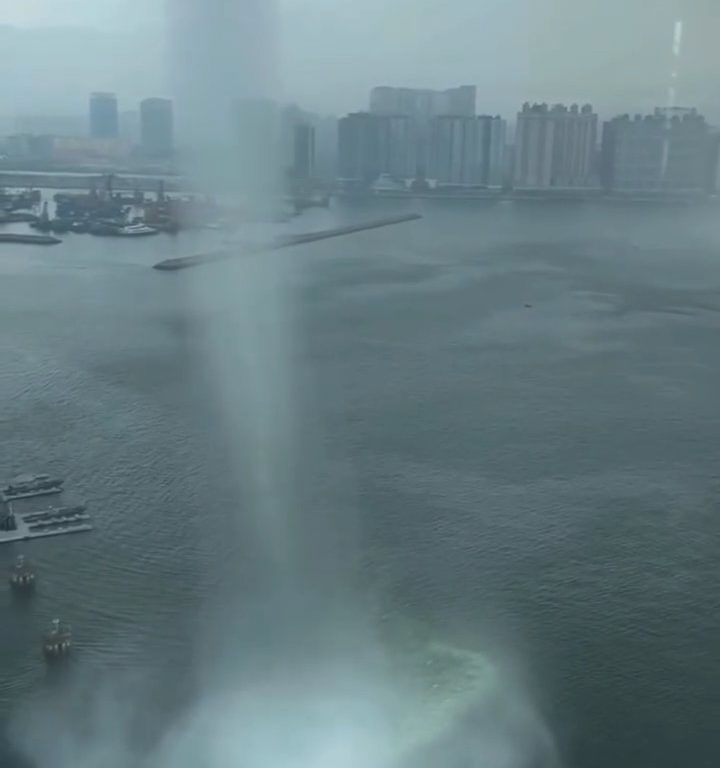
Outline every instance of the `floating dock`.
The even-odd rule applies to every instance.
[[[399,216],[331,229],[302,234],[282,236],[265,244],[251,245],[243,248],[242,253],[246,254],[277,250],[294,246],[352,234],[363,231],[385,227],[416,220],[423,218],[420,214],[408,214]],[[209,253],[171,259],[160,262],[154,265],[154,269],[165,271],[175,271],[205,264],[228,260],[238,255],[236,250],[223,249]]]
[[[24,513],[15,513],[9,503],[7,514],[0,522],[0,544],[16,542],[61,535],[91,531],[90,518],[84,506],[78,506],[54,508]]]
[[[64,480],[59,478],[54,478],[46,474],[33,475],[27,474],[21,475],[8,482],[6,486],[0,490],[0,500],[5,503],[23,499],[27,499],[42,496],[62,493]]]
[[[17,493],[8,493],[4,491],[0,493],[0,501],[7,503],[18,500],[50,495],[58,494],[62,493],[63,490],[61,486],[51,487],[53,488],[39,489]]]

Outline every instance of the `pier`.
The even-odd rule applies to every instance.
[[[54,245],[59,244],[63,241],[56,237],[48,235],[40,235],[13,233],[0,233],[0,244],[3,243],[29,244],[34,245]]]
[[[42,496],[62,493],[64,480],[60,478],[55,478],[45,474],[38,475],[20,475],[9,482],[7,486],[0,491],[0,501],[5,502],[10,502],[22,499],[27,499]]]
[[[387,218],[326,230],[301,234],[283,236],[265,244],[242,246],[242,252],[247,254],[278,250],[285,248],[348,235],[363,231],[386,227],[423,218],[420,214],[408,214]],[[201,265],[230,259],[238,254],[235,250],[224,249],[209,253],[170,259],[155,264],[154,269],[165,271],[175,271]]]

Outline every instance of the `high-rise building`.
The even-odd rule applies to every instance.
[[[416,119],[429,119],[443,115],[471,117],[475,115],[476,103],[476,86],[462,86],[441,91],[425,89],[398,88],[382,86],[372,89],[370,97],[370,110],[373,114],[394,115],[404,115]]]
[[[470,118],[476,115],[476,86],[462,86],[445,90],[398,88],[382,86],[374,88],[370,95],[370,110],[372,114],[388,117],[406,117],[410,120],[408,130],[412,137],[412,175],[418,174],[425,175],[434,161],[433,156],[433,120],[441,116],[449,116]]]
[[[480,134],[480,124],[477,118],[445,115],[434,119],[431,140],[431,159],[428,175],[440,184],[459,185],[478,185],[482,183],[482,144]]]
[[[595,165],[598,118],[589,104],[580,109],[574,104],[570,109],[560,104],[551,108],[546,104],[525,104],[518,115],[516,133],[514,183],[516,187],[530,189],[575,188],[587,188],[595,186]]]
[[[699,193],[707,188],[707,167],[710,142],[708,125],[695,109],[658,109],[652,115],[631,117],[627,115],[619,116],[604,125],[601,164],[603,184],[607,189],[619,192],[676,193]]]
[[[379,115],[368,113],[353,113],[340,120],[338,127],[338,177],[345,180],[366,183],[374,181],[383,173],[399,180],[403,180],[414,176],[416,171],[413,125],[411,119],[403,115]]]
[[[547,105],[533,105],[525,104],[522,111],[518,116],[516,127],[514,181],[515,187],[540,188],[550,188],[552,181],[552,164],[555,122],[549,119]]]
[[[358,183],[369,183],[377,179],[381,172],[379,122],[377,116],[366,112],[359,112],[350,114],[340,120],[338,126],[338,178],[344,181]]]
[[[168,157],[173,154],[174,144],[174,128],[173,105],[171,100],[160,98],[149,98],[142,101],[140,105],[140,122],[141,142],[143,151],[147,156],[156,157]]]
[[[416,172],[415,155],[415,135],[413,122],[409,117],[402,115],[382,115],[375,118],[377,123],[379,159],[381,173],[387,174],[397,180],[403,180],[414,177]]]
[[[505,147],[505,123],[501,118],[492,116],[468,117],[447,115],[434,118],[431,136],[431,160],[427,174],[442,184],[482,186],[501,186],[503,182]]]
[[[720,131],[716,129],[711,132],[709,140],[707,185],[706,188],[709,193],[716,193],[720,192]]]
[[[295,176],[299,169],[296,162],[296,136],[301,145],[307,140],[312,143],[312,152],[310,173],[312,178],[330,181],[337,178],[338,121],[334,116],[323,117],[317,114],[303,110],[295,105],[289,105],[282,109],[280,120],[281,124],[280,129],[281,151],[280,157],[282,168],[286,173]],[[312,136],[297,134],[295,128],[299,126],[305,126],[312,130]]]
[[[479,117],[482,165],[481,178],[481,185],[492,187],[501,187],[504,183],[506,156],[506,122],[499,116],[483,116]]]
[[[293,175],[295,179],[302,180],[308,180],[314,176],[315,164],[315,127],[307,123],[301,123],[294,126],[293,137]]]
[[[119,124],[117,99],[114,93],[95,92],[90,95],[89,108],[90,136],[94,138],[117,138],[119,133]]]

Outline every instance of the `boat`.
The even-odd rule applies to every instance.
[[[54,619],[48,632],[45,633],[43,639],[43,654],[48,661],[54,661],[62,658],[68,655],[72,647],[72,632],[69,624],[62,624],[59,619]]]
[[[27,593],[34,589],[36,581],[36,575],[34,570],[23,555],[19,555],[15,563],[10,572],[9,581],[10,585],[14,591]]]
[[[0,491],[3,501],[7,502],[25,498],[62,493],[63,479],[52,477],[46,474],[38,474],[36,475],[21,475],[8,482],[7,486]]]
[[[119,228],[115,234],[120,237],[139,237],[159,234],[159,230],[142,223],[138,223],[129,225]]]

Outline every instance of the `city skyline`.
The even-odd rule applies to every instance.
[[[346,190],[367,188],[378,183],[425,185],[429,182],[440,188],[509,189],[520,191],[549,191],[676,192],[690,194],[716,191],[720,177],[720,135],[695,108],[657,107],[650,113],[625,113],[601,118],[591,104],[524,103],[517,113],[512,138],[506,116],[483,114],[475,86],[466,84],[437,90],[374,86],[368,95],[366,108],[329,122],[295,105],[283,105],[270,99],[237,99],[226,136],[233,141],[242,136],[246,167],[257,177],[262,162],[267,183],[280,170],[296,181],[333,180]],[[91,92],[88,103],[88,130],[86,138],[47,134],[12,134],[3,142],[9,158],[37,162],[77,162],[84,157],[112,161],[148,159],[172,161],[175,150],[174,100],[148,96],[139,103],[139,112],[120,112],[116,93]],[[127,138],[131,125],[136,139]]]

